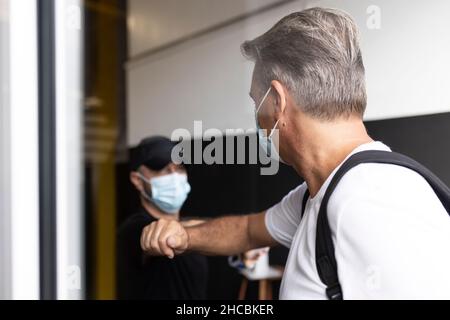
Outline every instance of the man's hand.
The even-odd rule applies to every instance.
[[[264,247],[266,248],[262,248],[250,250],[242,254],[242,260],[244,264],[247,268],[252,269],[256,264],[257,263],[259,258],[263,256],[268,254],[270,248],[268,247]]]
[[[166,256],[171,259],[176,255],[183,253],[188,248],[189,242],[189,237],[184,227],[176,220],[167,220],[161,219],[143,228],[141,236],[141,249],[148,254],[156,256]]]

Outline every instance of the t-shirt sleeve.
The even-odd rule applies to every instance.
[[[306,182],[293,190],[278,203],[266,212],[265,221],[266,228],[273,239],[284,246],[290,248],[293,238],[301,219],[302,205],[303,197],[307,189]]]

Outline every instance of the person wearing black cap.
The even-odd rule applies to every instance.
[[[120,227],[118,233],[118,251],[117,255],[118,277],[118,299],[149,299],[188,300],[206,299],[207,275],[207,262],[205,257],[195,254],[180,255],[170,260],[159,257],[147,256],[142,252],[140,241],[141,233],[144,227],[161,218],[178,221],[180,217],[180,210],[190,191],[190,186],[187,180],[187,173],[184,166],[173,163],[171,159],[172,148],[176,145],[165,137],[156,136],[142,140],[132,154],[130,180],[139,194],[141,207],[139,211],[128,218]],[[185,226],[202,222],[193,220],[184,222]]]

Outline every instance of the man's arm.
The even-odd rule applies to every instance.
[[[187,250],[199,252],[208,255],[231,255],[241,253],[248,250],[261,247],[273,246],[277,244],[267,231],[265,224],[265,217],[266,211],[261,213],[241,216],[229,216],[210,220],[202,224],[189,227],[184,227],[177,221],[170,221],[161,219],[144,228],[141,238],[141,246],[143,250],[152,255],[163,255],[173,258],[175,254],[180,254]]]
[[[187,227],[198,226],[196,225],[202,224],[208,221],[207,219],[193,218],[192,219],[180,221],[181,225],[186,228]]]

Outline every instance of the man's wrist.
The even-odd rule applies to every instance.
[[[186,250],[192,250],[192,237],[193,239],[192,234],[193,228],[191,227],[186,227],[185,230],[186,230],[187,238],[187,246]]]

